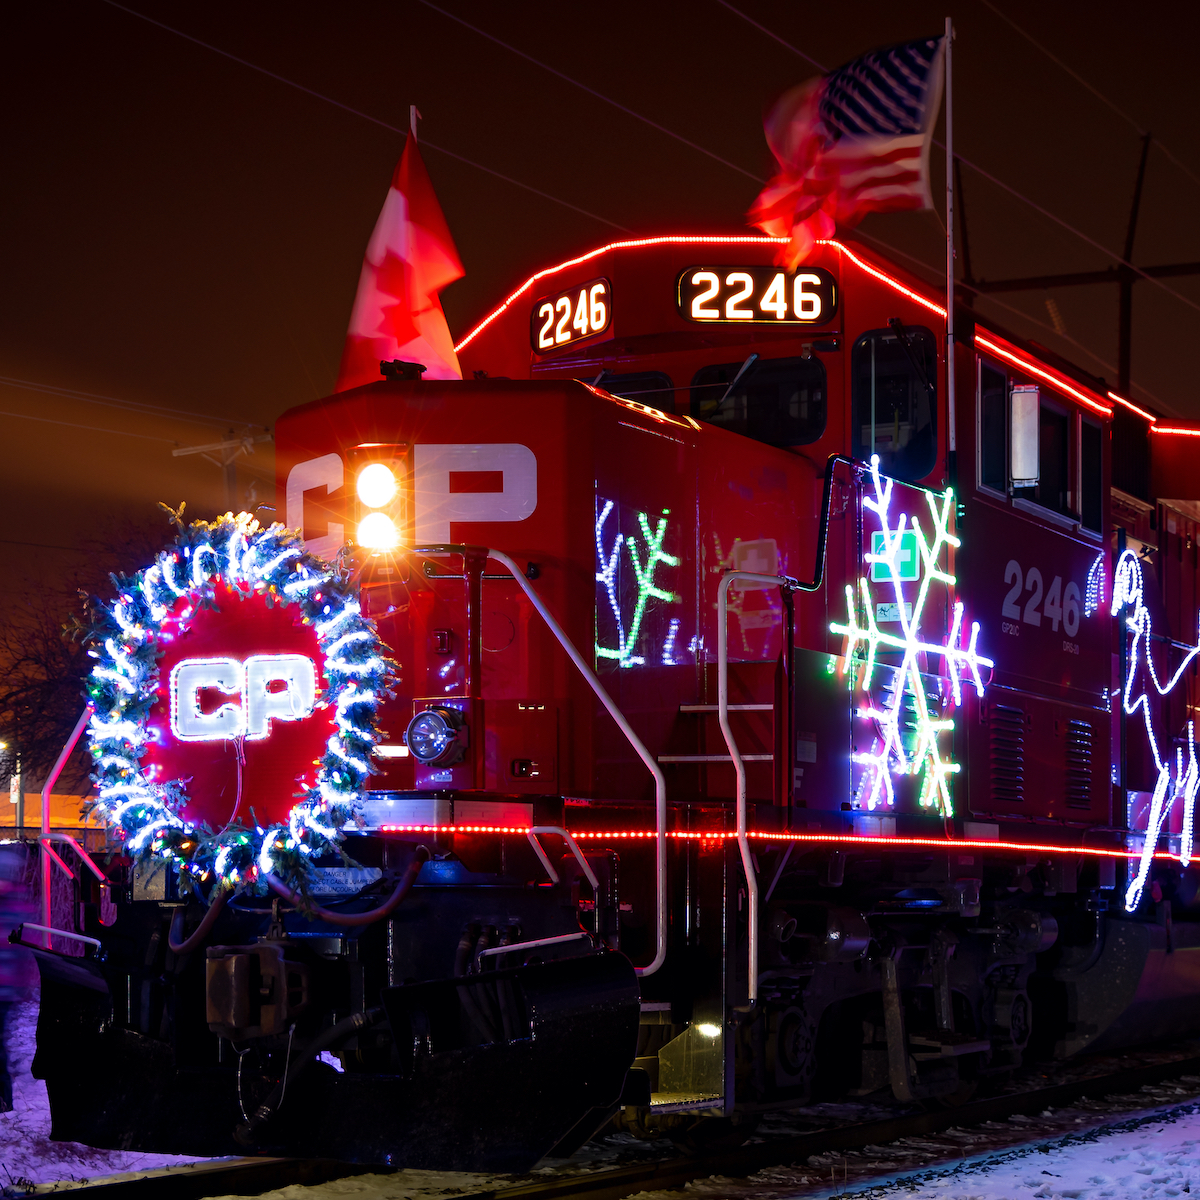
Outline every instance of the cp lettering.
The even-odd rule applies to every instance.
[[[184,741],[209,741],[242,737],[258,741],[269,736],[272,720],[297,721],[312,714],[316,697],[316,669],[311,659],[301,654],[253,655],[243,662],[230,658],[187,659],[177,664],[170,673],[170,723],[173,736]],[[236,699],[221,704],[209,713],[201,709],[200,692],[212,689]]]
[[[466,444],[417,444],[414,448],[413,486],[415,514],[415,536],[417,544],[438,544],[451,542],[451,522],[520,522],[531,516],[537,505],[537,460],[532,450],[521,443],[470,443]],[[331,453],[299,463],[290,470],[285,485],[286,524],[291,528],[305,528],[305,494],[323,487],[326,496],[345,486],[345,467],[339,454]],[[311,553],[332,557],[344,542],[345,525],[328,522],[325,535],[305,540]],[[486,479],[493,485],[478,491],[468,485],[473,478],[477,482]]]

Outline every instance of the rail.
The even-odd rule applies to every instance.
[[[736,835],[747,884],[748,908],[748,999],[750,1009],[756,1005],[758,993],[759,932],[759,894],[757,876],[749,844],[747,812],[747,791],[745,761],[739,749],[729,720],[728,677],[728,591],[731,584],[738,580],[779,587],[787,594],[801,586],[789,576],[777,576],[741,571],[730,571],[723,576],[718,591],[718,713],[720,725],[729,754],[733,761],[736,775]],[[790,730],[784,729],[784,739],[790,741]],[[832,459],[828,477],[832,477]]]
[[[668,922],[666,877],[667,809],[665,777],[659,765],[607,693],[596,674],[583,658],[571,640],[534,590],[518,565],[503,551],[460,545],[433,545],[413,548],[413,555],[481,554],[502,564],[517,583],[651,774],[655,784],[656,828],[656,919],[655,956],[647,966],[634,968],[640,977],[656,973],[662,966],[666,957]]]
[[[741,1181],[759,1171],[807,1163],[809,1156],[884,1146],[904,1138],[928,1138],[953,1127],[975,1129],[987,1122],[1000,1122],[1019,1114],[1033,1116],[1089,1097],[1096,1117],[1068,1136],[1089,1138],[1139,1108],[1157,1121],[1165,1114],[1160,1100],[1130,1101],[1130,1093],[1200,1071],[1200,1058],[1188,1057],[954,1105],[842,1122],[836,1118],[824,1127],[797,1134],[761,1139],[733,1149],[719,1145],[712,1150],[665,1158],[647,1143],[647,1156],[615,1166],[600,1158],[593,1169],[581,1170],[578,1164],[585,1151],[564,1167],[551,1167],[509,1184],[496,1177],[482,1180],[476,1191],[464,1190],[457,1200],[607,1200],[640,1192],[682,1189],[692,1181],[720,1175]],[[198,1200],[217,1195],[257,1195],[266,1187],[280,1187],[287,1183],[318,1183],[380,1170],[377,1166],[319,1160],[253,1158],[189,1164],[134,1178],[94,1179],[78,1193],[93,1200],[151,1200],[168,1190],[173,1200]],[[1020,1124],[1000,1145],[986,1147],[995,1154],[1029,1144],[1029,1126]],[[1185,1100],[1166,1109],[1165,1113],[1194,1111],[1195,1100]],[[1111,1115],[1096,1111],[1098,1101],[1123,1102]],[[947,1156],[946,1163],[957,1161],[963,1152],[959,1142]],[[877,1180],[881,1183],[895,1179],[894,1173]],[[921,1164],[919,1170],[940,1169]]]

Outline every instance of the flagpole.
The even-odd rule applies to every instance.
[[[948,471],[950,485],[956,485],[956,414],[954,304],[954,222],[952,86],[952,43],[953,35],[952,18],[945,19],[945,81],[946,213],[946,334],[948,437]]]

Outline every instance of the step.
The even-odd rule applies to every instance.
[[[774,710],[774,705],[769,703],[733,703],[728,705],[728,712],[770,712]],[[687,704],[679,706],[679,712],[692,714],[705,713],[715,713],[719,711],[719,706],[714,704]]]
[[[661,763],[707,763],[732,762],[731,756],[727,754],[711,754],[707,755],[659,755],[657,761]],[[769,762],[774,760],[774,754],[752,754],[742,754],[742,762]]]

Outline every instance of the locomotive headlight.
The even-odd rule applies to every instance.
[[[356,539],[359,545],[371,550],[389,550],[397,548],[399,544],[399,534],[392,519],[385,513],[376,511],[370,513],[359,522]]]
[[[425,765],[447,765],[462,760],[465,748],[465,731],[461,714],[457,710],[448,708],[431,708],[416,714],[408,726],[404,737],[412,756]]]
[[[397,551],[411,538],[407,499],[410,475],[409,464],[409,448],[406,444],[378,443],[364,443],[349,450],[349,464],[353,473],[356,529],[355,540],[359,547],[375,556]]]
[[[393,471],[386,464],[375,462],[365,467],[358,475],[356,488],[359,499],[368,507],[374,509],[381,509],[390,502],[396,494],[397,484]]]

